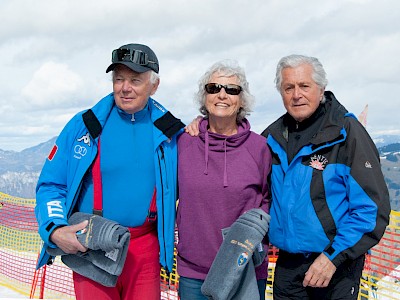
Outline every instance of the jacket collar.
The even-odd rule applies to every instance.
[[[311,138],[310,143],[317,145],[323,144],[338,139],[342,135],[341,131],[344,125],[344,118],[347,111],[339,102],[335,97],[333,93],[329,91],[325,91],[324,95],[326,100],[324,104],[320,104],[319,111],[324,111],[322,125],[315,135]],[[286,113],[268,127],[263,133],[264,136],[271,135],[284,149],[288,139],[288,126],[286,121],[288,117]],[[321,117],[320,112],[317,115],[313,114],[313,116]]]
[[[151,115],[151,119],[155,126],[158,130],[155,131],[155,140],[160,143],[167,139],[171,139],[175,134],[179,133],[183,129],[185,125],[179,119],[175,118],[172,114],[159,103],[155,100],[150,97],[148,101],[148,107]],[[113,107],[115,104],[114,98],[114,94],[111,93],[102,99],[91,109],[98,121],[99,125],[103,128]]]

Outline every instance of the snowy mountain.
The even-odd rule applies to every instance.
[[[387,145],[396,143],[400,143],[400,135],[383,135],[379,136],[373,137],[373,140],[378,149],[379,148],[380,148]]]
[[[0,150],[0,191],[10,195],[25,198],[35,198],[35,188],[40,172],[45,160],[54,144],[56,138],[55,137],[46,142],[30,148],[28,148],[20,152]]]
[[[385,178],[389,191],[391,202],[391,206],[393,210],[400,211],[400,143],[395,143],[378,148],[380,154],[381,160],[381,167],[384,174]]]
[[[10,195],[25,198],[35,198],[35,188],[42,167],[55,141],[55,137],[46,142],[24,150],[20,152],[0,150],[0,191]],[[386,182],[388,186],[392,205],[392,209],[400,211],[400,136],[382,136],[373,140],[379,145],[384,145],[378,147],[381,158],[382,170],[384,174]]]

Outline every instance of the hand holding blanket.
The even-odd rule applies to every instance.
[[[61,260],[74,271],[97,282],[106,286],[115,286],[119,275],[121,274],[125,261],[130,240],[130,233],[128,228],[122,226],[115,222],[97,215],[76,212],[70,217],[68,221],[70,225],[77,224],[87,219],[89,222],[86,228],[77,233],[77,238],[80,243],[89,249],[87,252],[74,254],[67,254],[58,248],[54,249],[48,248],[47,251],[52,256],[61,255]]]

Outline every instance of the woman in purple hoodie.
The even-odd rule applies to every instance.
[[[208,299],[201,294],[201,286],[223,241],[222,229],[229,227],[245,212],[253,208],[261,208],[269,213],[270,199],[268,178],[271,168],[271,155],[265,138],[251,131],[249,122],[245,117],[250,113],[254,98],[250,93],[244,70],[234,61],[225,60],[216,63],[201,77],[196,98],[204,117],[199,124],[199,135],[195,138],[186,133],[180,136],[178,142],[178,166],[179,200],[177,215],[178,237],[177,252],[177,271],[180,277],[179,286],[180,300]],[[265,290],[268,271],[268,257],[255,271],[261,299],[265,299]],[[266,251],[267,243],[263,247]]]

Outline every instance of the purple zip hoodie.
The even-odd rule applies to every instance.
[[[218,251],[223,239],[221,230],[232,225],[240,215],[253,208],[263,208],[268,214],[270,203],[270,197],[267,177],[271,169],[271,155],[265,138],[251,131],[249,122],[245,119],[239,124],[238,133],[231,136],[225,136],[207,131],[208,125],[208,119],[203,119],[199,124],[200,133],[198,137],[191,137],[187,132],[180,136],[178,142],[178,166],[179,200],[177,215],[178,237],[177,254],[177,271],[180,276],[204,280]],[[267,278],[268,257],[257,269],[257,279]]]

